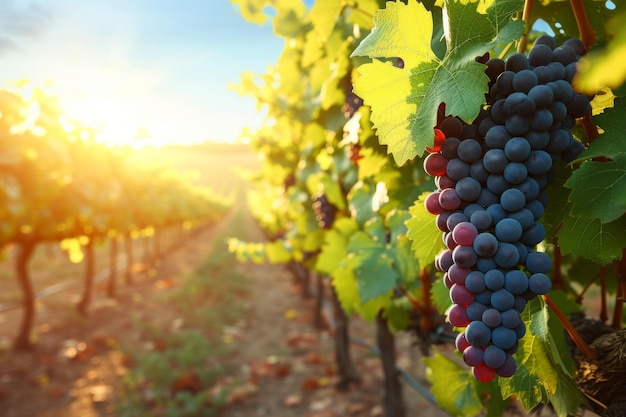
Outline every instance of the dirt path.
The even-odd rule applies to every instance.
[[[143,343],[136,325],[138,319],[158,316],[161,321],[176,321],[176,316],[163,305],[163,294],[169,287],[159,283],[180,279],[192,271],[216,245],[223,244],[223,233],[233,218],[232,213],[218,224],[203,232],[163,260],[153,277],[142,276],[133,287],[121,289],[117,302],[108,300],[99,292],[87,318],[76,316],[73,307],[76,293],[66,292],[47,299],[39,305],[36,324],[37,348],[36,352],[16,353],[6,350],[0,356],[0,414],[4,417],[117,417],[116,404],[122,379],[127,371],[127,359],[114,345],[137,346]],[[235,349],[229,359],[232,372],[224,382],[237,387],[229,393],[229,406],[220,414],[224,417],[273,416],[289,417],[382,416],[380,361],[364,348],[354,346],[352,353],[363,380],[362,385],[347,392],[338,392],[334,387],[335,379],[332,338],[328,330],[317,330],[311,325],[312,300],[302,300],[289,272],[283,266],[240,264],[236,267],[249,278],[252,296],[248,301],[248,318],[232,332]],[[416,348],[410,348],[410,338],[401,334],[398,338],[399,364],[403,367],[423,374]],[[427,402],[418,394],[405,387],[405,394],[409,415],[440,416],[446,415]],[[7,340],[16,332],[20,311],[11,311],[0,315],[0,336]],[[374,337],[372,324],[353,319],[351,331],[354,335],[373,344]],[[246,240],[257,241],[264,239],[262,233],[246,210],[245,220]]]

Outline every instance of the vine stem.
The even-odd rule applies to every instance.
[[[561,270],[562,262],[562,256],[558,240],[557,234],[562,226],[561,222],[555,229],[552,235],[554,247],[554,271],[552,279],[553,284],[553,288],[558,289],[563,289],[564,287],[563,279]]]
[[[620,329],[622,325],[623,305],[626,300],[626,249],[623,249],[622,260],[615,262],[615,273],[617,278],[618,284],[612,323],[612,327],[615,329]]]
[[[593,360],[597,359],[597,354],[582,338],[578,332],[573,326],[569,320],[552,299],[547,295],[543,295],[544,300],[548,306],[555,314],[559,320],[563,325],[575,344],[588,359]]]
[[[601,294],[601,304],[600,319],[605,323],[608,319],[607,306],[607,298],[606,293],[607,295],[606,282],[606,269],[601,266],[599,278],[600,276]]]
[[[588,19],[587,13],[584,4],[584,0],[570,0],[570,4],[579,30],[580,38],[584,45],[586,50],[588,51],[590,46],[595,43],[595,34],[591,25]]]
[[[401,289],[403,293],[411,303],[415,311],[419,313],[424,314],[425,312],[425,308],[421,305],[420,301],[415,298],[411,293],[404,288],[401,288]]]
[[[528,35],[530,31],[531,25],[530,19],[532,12],[534,0],[525,0],[524,5],[522,16],[522,20],[524,21],[525,25],[525,29],[523,34],[518,45],[517,52],[524,53],[526,50],[528,39]]]

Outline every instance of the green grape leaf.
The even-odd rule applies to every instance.
[[[303,32],[306,27],[307,22],[304,18],[306,14],[306,5],[300,0],[283,0],[279,1],[273,0],[272,5],[276,12],[276,15],[273,20],[274,35],[288,39],[297,38]]]
[[[406,225],[406,221],[412,216],[407,210],[392,210],[387,217],[387,223],[390,234],[390,241],[393,245],[398,240],[402,238],[406,235],[408,229]]]
[[[529,331],[519,342],[519,348],[515,356],[518,366],[515,374],[510,378],[500,378],[499,382],[503,398],[515,395],[527,412],[541,403],[546,403],[550,394],[556,392],[558,381],[558,375],[550,360],[550,351],[546,343]],[[530,301],[521,316],[529,329],[535,314],[542,311],[539,300],[535,299]]]
[[[272,242],[265,242],[265,250],[268,261],[273,264],[284,264],[290,261],[292,257],[291,251],[287,249],[283,240],[278,239]]]
[[[523,8],[524,2],[523,0],[500,0],[494,1],[487,5],[486,11],[489,18],[496,33],[500,32]],[[482,8],[479,4],[479,10]]]
[[[444,247],[441,237],[441,231],[437,228],[435,217],[425,210],[424,201],[429,192],[424,192],[409,210],[412,217],[405,222],[408,228],[408,237],[413,241],[412,248],[414,253],[422,267],[433,263],[435,257]]]
[[[520,347],[515,357],[518,362],[518,368],[516,374],[509,379],[501,378],[499,382],[504,398],[514,394],[528,412],[540,403],[550,402],[555,405],[555,409],[559,417],[565,417],[579,406],[582,401],[581,395],[570,375],[570,372],[564,363],[552,335],[558,331],[558,340],[562,339],[562,326],[552,329],[554,321],[550,318],[546,304],[539,298],[532,299],[522,314],[523,319],[529,331],[520,341]],[[557,300],[565,300],[561,295],[555,294]],[[570,311],[570,306],[565,308]]]
[[[484,407],[480,396],[479,384],[472,376],[470,372],[449,358],[439,352],[438,348],[433,348],[433,356],[422,358],[427,367],[427,378],[431,384],[431,391],[437,401],[438,406],[455,416],[472,417],[480,413]]]
[[[623,97],[615,100],[613,108],[608,108],[601,114],[593,118],[599,126],[605,132],[591,143],[587,149],[581,153],[576,162],[584,161],[578,169],[576,169],[565,184],[571,191],[569,200],[573,203],[572,212],[573,216],[582,216],[599,219],[604,223],[608,223],[622,216],[626,210],[626,150],[623,139],[626,134],[626,127],[623,121],[623,116],[626,111],[626,101]],[[605,158],[610,160],[606,162],[596,161],[587,161],[592,158]],[[618,95],[623,95],[624,91],[618,91]]]
[[[613,107],[607,108],[600,114],[593,117],[593,120],[603,131],[602,135],[592,142],[579,156],[574,162],[575,163],[595,158],[604,157],[613,160],[626,152],[623,139],[626,135],[626,126],[624,123],[624,115],[626,112],[626,100],[624,97],[626,94],[626,87],[614,92],[617,96],[614,100]]]
[[[400,331],[406,329],[410,325],[411,321],[409,316],[407,313],[412,307],[407,305],[399,300],[395,300],[387,306],[384,312],[385,316],[388,325],[392,331]],[[407,300],[405,298],[401,300]]]
[[[373,62],[362,65],[358,68],[360,75],[354,86],[354,90],[372,109],[371,119],[376,129],[381,144],[387,145],[397,164],[401,165],[417,155],[422,155],[426,147],[432,145],[439,103],[446,103],[446,112],[470,122],[478,115],[488,87],[488,78],[484,72],[485,66],[475,61],[476,57],[481,56],[491,48],[495,42],[507,42],[522,35],[523,22],[512,22],[497,33],[487,15],[481,14],[476,10],[477,4],[447,1],[444,11],[444,32],[448,51],[441,61],[430,48],[433,26],[431,15],[422,4],[409,0],[407,4],[388,2],[386,8],[377,12],[374,18],[375,28],[361,43],[352,55],[373,57]],[[376,58],[390,59],[398,57],[404,61],[404,68],[398,68]]]
[[[575,364],[564,338],[565,330],[563,325],[556,315],[550,313],[548,324],[551,338],[550,345],[555,362],[558,363],[566,374],[573,374],[575,370]],[[549,295],[566,317],[570,317],[575,312],[581,311],[582,306],[578,303],[573,295],[559,290],[552,290]]]
[[[348,314],[354,312],[356,307],[360,305],[359,292],[357,282],[354,275],[354,271],[348,265],[343,265],[332,272],[332,284],[337,295],[337,297],[343,310]]]
[[[346,257],[347,239],[338,232],[334,230],[330,230],[325,234],[324,243],[321,248],[321,251],[316,260],[316,270],[325,274],[331,275],[338,266],[341,261]]]
[[[359,168],[358,173],[358,177],[360,180],[377,175],[382,169],[384,167],[388,160],[386,156],[379,154],[373,151],[372,148],[364,148],[359,152],[362,157],[358,163]]]
[[[443,279],[438,279],[432,284],[431,291],[431,300],[437,309],[441,314],[445,314],[447,310],[452,304],[449,293],[449,289],[445,285]]]
[[[613,161],[603,162],[587,161],[577,168],[565,184],[565,186],[571,189],[570,199],[573,203],[572,212],[573,216],[583,216],[600,219],[601,223],[608,223],[615,220],[624,215],[626,211],[626,153],[621,153]]]
[[[351,238],[348,244],[348,251],[350,254],[347,262],[354,271],[358,286],[359,297],[363,303],[384,295],[394,288],[397,282],[398,276],[392,264],[392,257],[386,247],[386,243],[373,240],[370,235],[361,231],[357,231]]]
[[[251,23],[255,23],[260,25],[264,23],[268,16],[262,10],[270,3],[269,0],[231,0],[232,5],[239,5],[239,11],[244,19]]]
[[[614,260],[621,259],[623,248],[626,247],[626,215],[610,223],[604,224],[598,219],[584,216],[571,216],[564,219],[563,224],[557,235],[559,238],[559,244],[563,254],[569,254],[584,257],[600,264],[608,264]]]
[[[395,242],[393,253],[392,254],[394,260],[394,264],[398,273],[402,283],[410,283],[415,281],[419,275],[420,269],[419,261],[415,257],[411,247],[412,243],[405,234]]]
[[[594,50],[580,60],[578,71],[573,81],[574,87],[579,91],[590,94],[594,94],[603,87],[616,88],[622,85],[626,79],[626,66],[623,65],[623,58],[626,53],[626,25],[623,24],[626,18],[626,12],[621,12],[620,14],[611,18],[606,26],[607,34],[610,39],[606,47],[599,50]]]
[[[330,36],[334,28],[339,15],[344,6],[343,6],[342,2],[334,0],[316,0],[308,15],[313,25],[313,32],[317,35],[319,42],[325,42]]]
[[[560,378],[555,395],[551,396],[550,401],[558,417],[566,417],[576,415],[579,410],[580,405],[584,402],[580,389],[576,384],[575,381],[570,378]]]
[[[376,214],[373,208],[373,202],[374,188],[370,182],[358,182],[351,190],[348,195],[349,209],[353,218],[355,218],[358,224],[362,225]]]
[[[385,226],[383,220],[380,216],[376,215],[370,219],[365,223],[363,230],[373,241],[379,244],[386,245],[386,231]]]

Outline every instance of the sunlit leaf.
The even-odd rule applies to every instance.
[[[373,62],[359,66],[360,75],[354,86],[355,91],[372,109],[371,119],[377,130],[381,144],[387,145],[399,165],[423,153],[426,147],[432,145],[439,103],[446,103],[446,112],[460,117],[469,122],[477,116],[484,101],[483,95],[487,92],[488,77],[484,73],[485,66],[476,62],[475,58],[483,55],[496,42],[506,42],[520,36],[522,29],[521,21],[510,23],[497,33],[487,15],[480,14],[476,9],[477,5],[447,2],[444,11],[444,32],[448,50],[442,61],[430,49],[433,26],[431,14],[418,2],[411,0],[407,4],[388,2],[386,8],[374,15],[375,29],[361,43],[352,55],[374,58]],[[398,68],[379,59],[402,58],[405,68]]]

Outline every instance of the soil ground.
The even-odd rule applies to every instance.
[[[38,302],[35,329],[37,348],[31,352],[15,353],[9,347],[20,323],[21,311],[17,309],[0,313],[0,343],[3,347],[0,356],[0,414],[4,417],[112,417],[118,415],[117,405],[124,375],[128,372],[128,359],[116,346],[139,347],[146,343],[137,327],[138,319],[158,317],[160,321],[177,320],[163,303],[163,294],[173,287],[161,283],[181,280],[202,262],[215,246],[225,244],[223,233],[233,219],[232,213],[221,221],[185,243],[183,247],[167,255],[153,274],[140,274],[132,287],[121,287],[115,301],[105,298],[104,288],[98,286],[88,317],[81,317],[73,310],[80,289],[62,292]],[[344,392],[335,389],[336,382],[332,336],[327,329],[317,330],[312,324],[313,299],[303,299],[290,271],[283,266],[240,264],[236,267],[248,277],[251,295],[246,298],[248,315],[245,320],[226,329],[234,347],[225,366],[233,372],[223,378],[225,385],[235,381],[245,381],[231,391],[226,406],[219,414],[225,417],[270,416],[294,417],[382,416],[382,373],[379,360],[367,348],[352,346],[353,358],[362,378],[361,384]],[[412,346],[409,335],[398,335],[398,364],[419,377],[423,375],[418,349]],[[408,415],[441,416],[447,415],[426,401],[421,395],[404,386]],[[352,318],[350,334],[372,345],[375,344],[374,325]],[[263,234],[245,208],[244,199],[236,203],[245,213],[246,235],[238,237],[250,241],[263,240]]]

